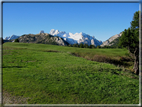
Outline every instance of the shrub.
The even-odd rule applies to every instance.
[[[130,61],[131,59],[132,58],[124,57],[120,57],[120,61]]]
[[[78,47],[78,44],[73,44],[73,47]]]
[[[111,58],[103,55],[94,55],[92,59],[94,61],[100,62],[104,62],[108,63],[111,62]]]
[[[19,42],[18,38],[17,40],[16,38],[14,42]]]
[[[82,42],[79,46],[80,48],[84,48],[84,46]]]
[[[70,44],[67,46],[72,47],[72,45]]]
[[[94,45],[90,45],[90,48],[95,48],[95,46]]]
[[[97,48],[102,48],[99,46],[97,46]]]
[[[88,44],[84,44],[84,48],[89,48]]]

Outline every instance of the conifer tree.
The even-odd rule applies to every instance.
[[[121,46],[125,47],[129,50],[130,54],[134,59],[134,66],[133,68],[135,73],[138,74],[139,74],[139,11],[138,11],[136,12],[135,13],[133,19],[131,23],[131,27],[127,29],[124,30],[121,37],[119,42],[119,46]]]

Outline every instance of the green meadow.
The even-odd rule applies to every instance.
[[[128,50],[124,49],[95,49],[81,48],[62,46],[42,44],[14,43],[7,43],[9,42],[3,44],[2,60],[3,60],[2,64],[2,68],[3,74],[2,72],[3,84],[3,91],[7,92],[11,95],[16,97],[26,98],[26,103],[31,104],[139,104],[139,78],[137,75],[133,74],[131,70],[133,66],[132,61],[126,61],[123,59],[129,59]]]

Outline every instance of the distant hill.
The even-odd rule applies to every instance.
[[[109,46],[116,47],[118,47],[119,41],[119,39],[122,37],[119,37],[113,40],[113,41],[109,43]]]
[[[35,34],[25,34],[21,36],[18,38],[19,42],[26,43],[38,43],[47,44],[62,45],[63,46],[68,45],[68,42],[67,42],[61,38],[57,36],[55,36],[55,37],[47,33],[41,33],[41,32],[38,34],[33,35]]]
[[[100,45],[101,47],[106,46],[118,46],[119,40],[122,34],[122,32],[120,33],[115,35],[109,38],[108,40],[104,41],[102,45]]]

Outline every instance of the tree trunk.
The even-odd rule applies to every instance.
[[[134,74],[135,72],[138,76],[139,72],[139,61],[137,56],[135,56],[134,66],[133,70],[134,68]]]
[[[138,75],[139,73],[139,49],[137,47],[134,52],[135,57],[134,62],[134,67],[133,70],[134,68],[134,73]]]

